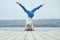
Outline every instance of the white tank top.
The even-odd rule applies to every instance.
[[[26,19],[26,24],[30,24],[30,26],[33,22],[32,21],[32,17],[31,19],[28,15]]]

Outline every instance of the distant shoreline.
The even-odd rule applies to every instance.
[[[38,20],[33,20],[34,27],[60,27],[60,19],[40,19]],[[24,27],[26,24],[26,20],[0,20],[0,27]]]

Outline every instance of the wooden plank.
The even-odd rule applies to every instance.
[[[16,33],[18,34],[11,40],[21,40],[24,39],[24,34],[25,36],[26,32],[22,32],[21,34]],[[23,39],[21,39],[21,38],[22,38]]]
[[[35,33],[35,31],[32,32],[32,33],[35,39],[36,40],[44,40],[42,37]]]
[[[33,38],[31,31],[28,31],[28,33],[26,39],[27,40],[34,40],[34,36]]]
[[[6,32],[4,33],[2,33],[2,37],[0,37],[0,40],[3,40],[8,38],[12,36],[13,35],[15,34],[11,32],[9,34]]]
[[[58,38],[54,38],[56,37],[49,35],[52,33],[46,33],[48,32],[44,33],[40,33],[40,35],[41,35],[47,39],[48,40],[60,40]]]
[[[49,31],[0,31],[0,40],[60,40],[60,31],[56,30],[53,30]]]
[[[46,36],[49,36],[57,40],[60,40],[60,32],[56,31],[52,32],[45,33],[48,35]]]
[[[44,36],[40,34],[41,32],[39,31],[38,32],[36,31],[35,33],[40,36],[40,37],[43,38],[44,40],[48,40]],[[40,32],[40,33],[39,32]],[[44,33],[44,32],[43,32]]]
[[[18,37],[23,36],[21,35],[25,33],[23,32],[19,32],[17,33],[17,32],[13,34],[15,35],[13,35],[7,39],[5,40],[16,40]]]

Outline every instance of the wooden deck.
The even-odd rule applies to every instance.
[[[60,40],[60,30],[56,30],[46,31],[8,31],[0,30],[0,40]]]

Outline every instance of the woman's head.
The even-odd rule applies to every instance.
[[[32,26],[28,24],[27,27],[28,27]]]

